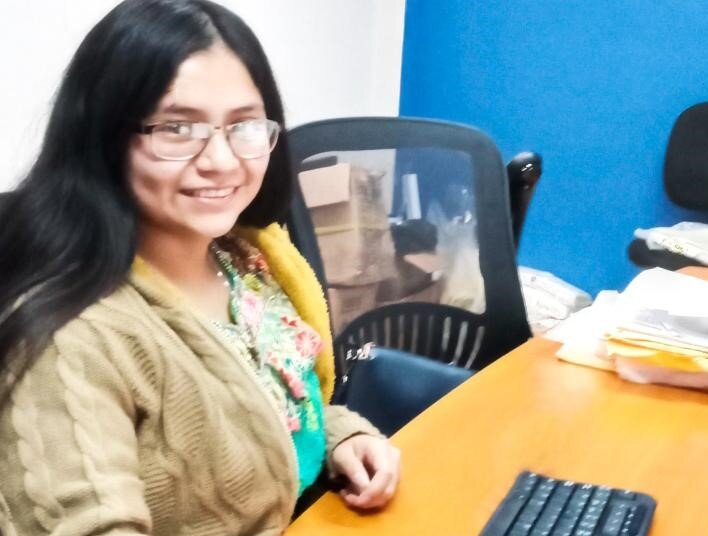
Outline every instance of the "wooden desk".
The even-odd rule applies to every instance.
[[[427,410],[392,438],[403,454],[403,475],[399,492],[387,509],[372,515],[360,515],[348,510],[335,494],[327,494],[291,526],[286,535],[397,535],[470,536],[478,534],[521,470],[526,468],[563,478],[646,491],[658,500],[651,536],[708,535],[708,394],[668,387],[639,385],[626,382],[610,373],[561,362],[552,356],[558,344],[535,338],[481,372]]]
[[[701,279],[708,280],[708,267],[700,266],[688,266],[678,270],[678,272],[700,278]]]

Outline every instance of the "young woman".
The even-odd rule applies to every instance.
[[[58,93],[40,155],[25,180],[1,205],[0,250],[0,530],[4,535],[68,534],[73,536],[107,534],[201,535],[280,534],[287,527],[297,498],[324,469],[349,481],[341,496],[353,508],[375,508],[384,505],[395,492],[399,471],[398,453],[364,418],[328,403],[333,384],[333,360],[326,306],[314,275],[278,225],[288,205],[291,183],[281,101],[268,62],[255,36],[235,14],[207,0],[125,0],[93,28],[76,52]]]

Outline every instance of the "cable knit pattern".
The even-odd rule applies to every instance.
[[[52,479],[46,461],[44,444],[38,424],[38,414],[33,395],[36,391],[31,372],[25,375],[18,388],[13,391],[11,398],[13,404],[12,413],[12,421],[18,436],[18,442],[17,446],[21,463],[25,470],[24,483],[25,492],[35,504],[34,513],[38,521],[46,531],[50,532],[57,526],[64,514],[64,510],[54,496]]]
[[[0,494],[0,534],[7,536],[17,536],[17,532],[15,531],[14,526],[12,522],[12,517],[9,510],[9,507],[4,499],[5,498]]]
[[[83,364],[77,356],[70,354],[61,354],[57,360],[57,368],[59,376],[64,384],[66,405],[68,412],[74,420],[73,429],[77,444],[80,450],[85,474],[96,494],[99,505],[107,507],[111,503],[110,483],[106,481],[108,462],[105,455],[104,446],[108,439],[103,436],[102,428],[97,421],[100,413],[95,406],[95,398],[85,391],[90,384],[86,380]]]
[[[91,306],[55,334],[50,344],[15,388],[0,414],[0,524],[3,536],[53,535],[82,536],[86,535],[227,536],[244,534],[266,536],[281,534],[289,522],[297,492],[297,467],[292,441],[270,397],[256,379],[245,348],[223,340],[209,320],[192,311],[182,295],[148,265],[137,260],[128,281],[109,296]],[[318,330],[327,325],[327,314],[321,294],[309,292],[317,285],[311,270],[302,269],[304,260],[296,258],[284,263],[274,275],[286,292],[299,296],[293,302],[301,315]],[[326,406],[324,410],[328,455],[340,441],[356,433],[378,433],[367,421],[341,407]],[[332,382],[331,347],[317,358],[331,360],[318,369],[325,390]],[[258,241],[267,247],[283,248],[285,234],[275,229],[276,241]],[[283,255],[293,256],[292,246]]]

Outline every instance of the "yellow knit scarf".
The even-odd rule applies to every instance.
[[[324,401],[329,401],[333,395],[335,373],[332,337],[326,300],[322,289],[311,267],[294,246],[285,230],[275,223],[263,229],[247,227],[236,228],[235,234],[245,239],[261,251],[265,258],[271,273],[293,304],[301,318],[320,334],[323,344],[323,349],[316,360],[315,371],[319,378]]]

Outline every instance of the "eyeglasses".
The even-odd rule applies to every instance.
[[[155,157],[166,160],[189,160],[201,153],[217,130],[223,130],[226,139],[234,155],[242,159],[255,159],[268,155],[275,147],[281,127],[276,121],[265,119],[250,119],[223,126],[214,126],[208,123],[200,123],[181,121],[170,121],[162,123],[139,126],[138,132],[150,136],[151,149]]]

